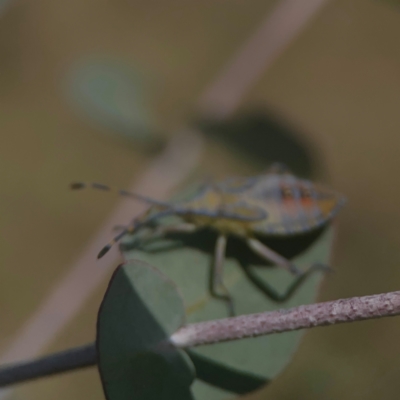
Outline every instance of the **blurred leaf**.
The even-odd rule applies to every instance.
[[[300,176],[309,177],[314,175],[316,163],[316,153],[309,142],[308,144],[297,128],[280,117],[264,110],[260,111],[254,110],[250,112],[243,113],[226,120],[204,120],[198,121],[198,125],[206,135],[221,141],[234,151],[243,155],[253,164],[258,164],[260,169],[265,168],[274,162],[281,162],[285,164],[293,171]]]
[[[193,388],[197,400],[205,399],[209,400],[226,398],[230,392],[245,393],[259,388],[279,374],[290,360],[299,343],[302,333],[297,331],[287,333],[199,347],[190,350],[189,354],[196,368],[198,378],[205,382],[196,381]],[[217,235],[211,231],[205,230],[190,234],[174,234],[162,239],[144,242],[140,247],[132,250],[127,240],[124,244],[124,254],[127,259],[139,259],[147,261],[158,268],[176,283],[184,298],[188,323],[228,317],[227,308],[225,303],[210,296],[209,292],[210,268],[213,262],[213,252]],[[239,239],[232,237],[228,240],[227,259],[224,265],[224,282],[233,297],[237,314],[246,314],[291,307],[314,302],[322,275],[319,271],[306,280],[289,300],[282,304],[271,300],[262,290],[268,284],[282,294],[294,279],[286,271],[266,265],[248,249],[244,242]],[[329,229],[324,232],[319,232],[295,238],[269,240],[264,242],[285,256],[293,258],[298,266],[305,268],[316,262],[328,263],[333,232]]]
[[[70,72],[68,82],[68,92],[75,108],[77,107],[81,114],[87,116],[111,130],[140,141],[149,141],[155,138],[151,122],[152,118],[145,105],[142,83],[139,73],[124,64],[109,60],[94,59],[77,64]]]
[[[195,375],[193,366],[186,353],[168,346],[167,340],[184,322],[185,315],[182,300],[173,283],[154,268],[140,261],[132,261],[117,268],[112,278],[99,311],[97,330],[97,349],[99,357],[98,363],[104,391],[108,400],[164,400],[174,399],[185,400],[193,398],[190,392],[190,386]]]

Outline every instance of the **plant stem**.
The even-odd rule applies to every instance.
[[[0,387],[2,387],[17,383],[65,372],[96,365],[97,361],[96,349],[94,343],[90,343],[82,346],[70,349],[32,360],[28,361],[6,365],[0,368]]]
[[[400,291],[382,294],[345,299],[296,307],[291,309],[245,315],[236,317],[187,325],[178,330],[171,338],[171,342],[178,347],[185,348],[282,332],[327,325],[400,315]],[[0,387],[46,376],[95,365],[97,361],[95,343],[85,345],[30,361],[6,365],[0,368]]]
[[[171,336],[171,341],[175,346],[183,348],[265,335],[269,334],[348,322],[392,316],[400,314],[400,291],[383,294],[352,298],[301,306],[293,308],[255,314],[244,315],[236,317],[197,323],[184,326]]]

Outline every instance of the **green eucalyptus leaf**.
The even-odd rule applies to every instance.
[[[185,314],[182,299],[173,283],[157,270],[141,261],[131,261],[117,268],[112,278],[99,311],[97,329],[97,342],[98,364],[105,394],[108,400],[164,400],[174,399],[183,400],[193,399],[190,388],[195,375],[193,364],[185,352],[174,348],[168,344],[169,336],[184,324]]]
[[[202,380],[195,383],[192,388],[197,400],[205,399],[210,400],[226,398],[234,393],[242,394],[255,390],[274,378],[282,371],[291,359],[301,339],[302,332],[297,331],[192,348],[188,352],[196,368],[198,378]],[[228,316],[226,303],[211,296],[209,290],[210,274],[216,237],[213,231],[203,230],[192,234],[173,234],[166,237],[142,242],[137,236],[133,242],[126,241],[123,246],[126,259],[136,259],[145,260],[155,266],[176,283],[184,298],[188,323],[223,318]],[[295,280],[289,273],[281,269],[267,265],[250,251],[242,240],[230,236],[228,240],[227,256],[224,266],[224,283],[233,297],[236,314],[246,314],[292,307],[314,302],[323,273],[315,272],[302,283],[290,298],[283,303],[279,303],[269,298],[265,292],[269,287],[282,294]],[[315,262],[328,263],[333,234],[331,229],[294,238],[265,240],[265,244],[291,259],[301,268],[306,269]]]
[[[144,96],[140,74],[132,68],[121,63],[105,59],[91,59],[77,64],[70,72],[68,82],[68,92],[74,106],[82,114],[108,128],[112,131],[120,133],[130,138],[141,141],[148,141],[155,138],[151,123],[152,118],[145,105]]]

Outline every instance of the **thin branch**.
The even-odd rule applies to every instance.
[[[171,336],[171,341],[176,347],[185,348],[282,332],[335,324],[400,315],[400,291],[388,293],[340,300],[296,307],[291,309],[260,313],[192,324],[183,327]],[[87,345],[40,358],[35,360],[3,366],[0,370],[0,387],[71,370],[95,365],[97,361],[95,344]]]
[[[56,353],[29,361],[6,365],[0,368],[0,387],[4,387],[9,385],[31,380],[77,369],[93,366],[97,363],[96,349],[95,344],[91,343],[86,345]]]
[[[182,328],[172,335],[171,340],[176,347],[189,347],[264,335],[275,333],[349,322],[393,316],[400,314],[400,291],[390,293],[345,299],[296,307],[277,311],[252,314],[212,321],[191,324]]]

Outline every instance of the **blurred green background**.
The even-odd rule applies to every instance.
[[[257,0],[239,1],[149,1],[35,0],[14,0],[0,9],[0,216],[0,350],[4,351],[23,324],[49,294],[116,204],[116,198],[93,193],[83,197],[70,194],[66,187],[73,180],[97,180],[124,188],[140,173],[175,129],[193,119],[197,98],[278,2]],[[319,299],[326,300],[398,290],[400,280],[400,186],[397,182],[400,169],[400,8],[386,2],[358,0],[333,0],[327,3],[246,95],[236,116],[255,110],[266,110],[291,126],[312,155],[316,174],[348,197],[349,202],[338,218],[333,265],[336,271],[324,283]],[[262,393],[248,398],[295,399],[398,399],[400,366],[400,320],[394,318],[312,330],[307,333],[291,365]],[[21,385],[13,395],[18,399],[103,399],[97,371],[93,368]],[[235,173],[251,173],[261,167],[259,154],[254,164],[210,134],[198,169],[202,174],[220,177]],[[66,329],[47,345],[46,354],[94,340],[96,315],[107,281],[103,281]],[[111,87],[122,86],[120,95],[131,107],[113,109],[102,97],[109,89],[101,74],[109,76]],[[121,73],[133,85],[134,91],[117,82]],[[87,82],[88,64],[97,74],[93,81]],[[97,112],[108,108],[109,114]]]

